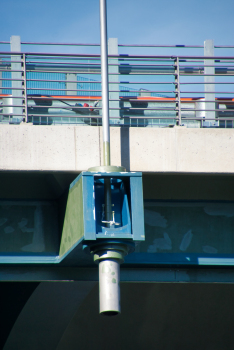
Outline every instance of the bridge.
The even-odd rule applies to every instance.
[[[38,341],[43,334],[46,340],[43,349],[60,349],[91,346],[92,340],[84,336],[88,322],[88,332],[94,332],[98,346],[103,346],[103,339],[98,335],[104,326],[108,331],[108,340],[114,337],[117,348],[124,339],[130,349],[139,347],[154,348],[155,328],[161,344],[171,344],[163,335],[170,327],[178,344],[189,346],[202,340],[207,348],[220,349],[221,336],[226,338],[227,345],[231,343],[232,297],[234,276],[233,270],[234,164],[234,145],[233,126],[234,114],[233,67],[234,57],[230,55],[215,55],[215,51],[230,50],[234,48],[215,46],[212,40],[207,40],[203,47],[190,47],[186,49],[204,50],[200,55],[134,55],[118,52],[127,48],[114,39],[109,39],[109,84],[112,164],[125,167],[130,172],[140,171],[143,175],[143,194],[145,214],[145,241],[137,243],[135,252],[127,256],[121,270],[123,313],[115,322],[116,334],[112,322],[98,319],[97,303],[97,290],[98,272],[91,256],[85,254],[79,249],[68,255],[63,262],[55,264],[47,260],[58,254],[64,215],[63,201],[70,185],[80,173],[95,165],[102,165],[102,104],[100,70],[100,58],[99,54],[41,53],[22,49],[39,43],[21,43],[20,38],[13,36],[10,42],[0,42],[2,46],[11,48],[0,52],[0,98],[1,102],[0,121],[0,153],[1,167],[0,178],[1,198],[0,221],[0,279],[2,283],[2,294],[7,301],[8,293],[13,293],[14,314],[9,314],[7,304],[3,311],[7,321],[2,338],[5,350],[17,348],[19,338],[24,349],[42,349]],[[212,340],[204,331],[207,323],[212,331]],[[173,49],[182,51],[187,48],[177,44]],[[130,320],[132,324],[131,335],[127,341]],[[147,50],[143,45],[136,50]],[[12,286],[19,297],[15,298]],[[53,283],[64,281],[73,283]]]

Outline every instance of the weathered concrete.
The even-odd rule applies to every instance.
[[[131,171],[156,172],[213,173],[234,173],[234,134],[233,129],[191,129],[183,127],[167,128],[129,128],[129,132],[121,132],[121,127],[112,127],[111,132],[111,164],[116,165],[121,165],[121,159],[128,159]],[[28,124],[24,125],[1,125],[0,130],[0,158],[1,170],[77,171],[86,170],[90,167],[102,164],[102,128],[87,126],[33,126]]]

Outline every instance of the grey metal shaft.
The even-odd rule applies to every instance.
[[[109,99],[108,76],[108,64],[107,41],[107,23],[106,4],[106,0],[100,0],[100,25],[101,47],[101,63],[102,85],[102,112],[103,134],[103,157],[104,165],[110,165],[110,142],[109,119]]]
[[[99,312],[105,315],[113,316],[121,312],[120,305],[120,288],[119,284],[120,280],[120,261],[115,259],[104,260],[100,261],[99,266]]]
[[[107,221],[111,221],[112,219],[112,210],[111,193],[111,185],[110,178],[106,178],[104,181],[104,187],[105,205],[105,220]],[[110,224],[105,225],[108,227],[110,227]]]

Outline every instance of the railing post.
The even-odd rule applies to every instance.
[[[0,71],[0,94],[2,94],[2,71]],[[2,64],[2,59],[0,57],[0,68]]]
[[[215,119],[215,78],[214,73],[215,75],[214,59],[205,59],[204,62],[204,81],[205,101],[212,101],[210,102],[205,102],[205,117],[209,119],[212,119],[212,121],[208,121],[209,124],[214,123]],[[212,40],[208,40],[204,41],[204,56],[209,56],[213,57],[214,55],[214,41]],[[208,110],[213,110],[211,111],[206,111]]]
[[[12,104],[11,102],[12,107],[11,112],[13,114],[13,118],[15,114],[17,119],[19,119],[19,118],[23,119],[22,115],[23,113],[23,96],[22,75],[22,66],[21,55],[12,55],[11,58],[12,61],[18,61],[16,62],[12,62],[11,65],[12,74],[11,72],[12,86]],[[20,36],[11,36],[11,52],[21,52],[21,41]],[[15,105],[20,106],[22,105],[22,107],[14,107]]]
[[[175,61],[175,88],[176,106],[176,114],[177,120],[176,122],[180,127],[181,123],[181,107],[180,90],[180,76],[179,61],[179,57],[177,57]]]
[[[110,110],[109,113],[110,117],[114,117],[119,118],[120,113],[118,109],[111,109],[114,108],[119,108],[119,92],[115,92],[119,90],[119,84],[114,84],[111,82],[117,82],[119,81],[119,77],[118,75],[119,71],[118,62],[118,58],[114,59],[110,59],[109,57],[109,86],[109,101],[110,99],[109,106]],[[108,41],[108,54],[117,56],[118,54],[118,39],[116,38],[110,38]],[[111,65],[110,64],[115,64],[113,65],[115,66]],[[112,73],[116,73],[116,75],[114,74]],[[111,100],[116,100],[114,101]]]
[[[27,94],[27,84],[26,67],[26,56],[24,52],[23,57],[23,79],[24,95],[24,106],[25,120],[26,124],[28,121],[28,111]]]
[[[77,95],[77,91],[73,91],[76,90],[77,90],[77,74],[71,73],[67,73],[66,76],[66,81],[67,79],[66,86],[66,95],[68,95],[72,96]]]

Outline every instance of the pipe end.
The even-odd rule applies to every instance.
[[[120,314],[120,312],[116,311],[104,311],[100,313],[100,315],[112,317],[112,316],[116,316]]]

